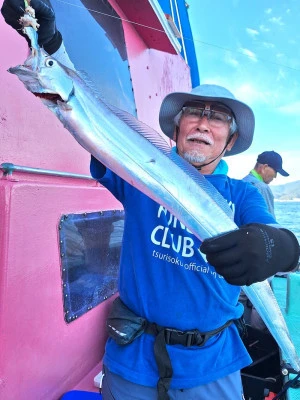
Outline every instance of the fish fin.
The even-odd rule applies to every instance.
[[[106,104],[107,104],[107,99],[106,101],[105,97],[99,88],[97,87],[96,86],[94,82],[86,72],[82,70],[76,70],[76,72],[79,76],[84,82],[92,92],[95,98],[99,99],[102,101]]]
[[[155,130],[139,120],[131,114],[116,107],[110,104],[105,104],[109,107],[112,112],[121,120],[126,123],[129,127],[133,129],[139,133],[143,136],[160,150],[167,155],[171,152],[171,147],[169,143]]]
[[[94,83],[86,72],[77,70],[77,72],[80,77],[92,92],[95,97],[106,105],[118,118],[124,122],[130,127],[139,133],[143,136],[158,148],[165,154],[169,154],[171,147],[169,143],[155,130],[144,123],[140,121],[134,116],[128,112],[121,109],[109,103],[106,99],[102,92],[96,87]]]

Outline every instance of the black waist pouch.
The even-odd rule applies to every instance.
[[[121,345],[125,345],[130,343],[144,332],[147,323],[146,319],[140,317],[135,314],[121,301],[120,297],[117,297],[113,302],[111,311],[107,319],[106,324],[106,328],[109,336],[115,340],[117,344]]]

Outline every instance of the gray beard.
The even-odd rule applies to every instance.
[[[200,163],[206,161],[206,156],[202,154],[195,150],[190,150],[192,151],[184,152],[182,155],[183,158],[190,163]]]

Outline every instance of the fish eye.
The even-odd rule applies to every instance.
[[[45,62],[45,65],[48,67],[52,67],[55,63],[55,61],[54,60],[50,58],[51,59],[47,59]]]

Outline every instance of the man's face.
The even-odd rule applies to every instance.
[[[275,177],[276,179],[277,173],[273,168],[266,164],[264,164],[261,173],[261,177],[262,175],[263,181],[267,184],[269,184]]]
[[[177,138],[177,145],[178,153],[189,162],[196,166],[200,166],[213,160],[221,154],[229,137],[231,114],[230,110],[225,108],[219,103],[210,102],[203,104],[208,113],[202,116],[201,111],[197,113],[197,108],[191,111],[189,107],[185,107],[179,122],[179,130]],[[207,168],[203,167],[202,173],[212,173],[221,157]],[[233,146],[238,135],[234,135],[226,148],[230,150]],[[215,110],[214,114],[207,115],[210,110]]]

